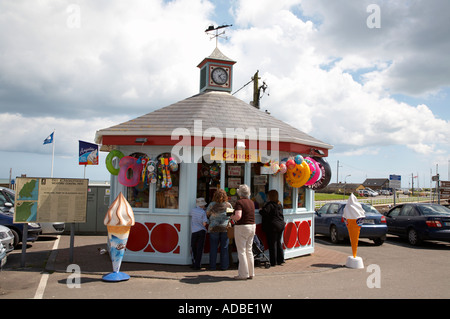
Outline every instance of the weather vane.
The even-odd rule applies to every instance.
[[[223,36],[225,34],[225,30],[219,33],[219,30],[225,28],[233,26],[231,25],[223,25],[216,27],[213,26],[215,25],[210,25],[204,32],[211,36],[210,39],[216,39],[216,49],[218,45],[218,38],[221,37],[225,39],[229,39],[227,37]],[[214,34],[212,36],[210,32],[214,32]]]

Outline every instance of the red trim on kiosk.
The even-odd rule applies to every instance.
[[[108,135],[104,135],[102,138],[102,145],[132,145],[141,144],[135,142],[137,138],[147,137],[147,142],[143,143],[143,145],[159,146],[162,145],[194,145],[199,142],[194,139],[199,139],[199,137],[189,137],[191,138],[181,137],[178,139],[172,139],[171,136],[154,136],[132,135],[122,135],[118,136]],[[290,152],[300,154],[308,154],[320,157],[328,157],[328,149],[319,147],[287,142],[278,142],[279,151]],[[215,146],[214,144],[215,138],[213,141],[202,139],[202,147],[209,146]],[[271,142],[262,142],[259,148],[264,149],[271,149]],[[217,146],[224,147],[227,145],[227,139],[221,143],[218,142]],[[312,152],[315,150],[323,151],[323,156]],[[233,142],[229,141],[230,144],[236,145],[236,139]],[[249,145],[248,140],[246,140],[246,145]]]

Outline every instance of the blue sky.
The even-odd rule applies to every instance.
[[[123,122],[184,99],[198,93],[199,70],[195,66],[214,49],[215,44],[203,31],[210,25],[233,24],[226,31],[227,40],[221,39],[218,46],[223,53],[237,62],[234,68],[234,90],[247,83],[257,70],[268,86],[268,93],[261,100],[262,108],[270,110],[272,115],[323,141],[335,145],[328,159],[333,171],[332,181],[363,182],[365,178],[388,178],[390,174],[402,175],[402,187],[408,187],[412,173],[421,187],[429,187],[437,165],[442,178],[447,180],[450,155],[450,62],[447,55],[450,50],[449,19],[450,3],[445,0],[414,0],[401,2],[365,0],[328,1],[324,0],[249,0],[217,1],[196,0],[70,1],[19,2],[10,0],[0,2],[0,113],[0,130],[4,139],[0,147],[1,165],[0,178],[8,178],[11,168],[13,176],[50,176],[52,146],[41,143],[55,129],[55,177],[84,177],[84,166],[78,166],[78,140],[94,142],[95,131]],[[87,166],[86,177],[92,180],[109,180],[104,162],[107,153],[100,152],[100,166]],[[369,28],[367,6],[377,4],[380,9],[380,28]],[[249,102],[252,94],[250,85],[235,96]],[[340,165],[337,177],[337,160]]]

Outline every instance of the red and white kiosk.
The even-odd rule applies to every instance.
[[[210,203],[214,191],[219,188],[225,189],[232,204],[237,200],[236,188],[241,184],[249,184],[256,207],[262,207],[269,189],[277,189],[284,207],[285,228],[283,239],[286,259],[314,252],[314,189],[325,187],[331,176],[331,170],[324,159],[332,146],[316,139],[231,95],[233,68],[235,62],[226,57],[217,49],[200,63],[200,93],[127,122],[97,131],[95,141],[102,145],[101,150],[109,152],[106,165],[111,173],[111,202],[122,192],[132,206],[136,221],[131,231],[123,261],[171,264],[191,264],[190,245],[190,211],[195,205],[196,197],[203,197]],[[309,169],[308,186],[295,181],[305,164]],[[260,227],[261,217],[256,213],[258,235],[265,243],[265,237]],[[208,263],[209,241],[205,241],[204,263]]]

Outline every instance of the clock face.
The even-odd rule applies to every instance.
[[[218,67],[212,70],[211,77],[214,82],[219,85],[224,85],[228,80],[228,74],[225,69],[221,68],[222,67]]]

